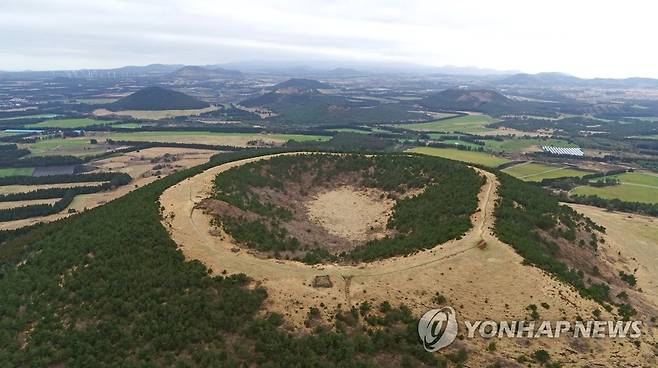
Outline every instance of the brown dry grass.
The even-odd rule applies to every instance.
[[[71,188],[93,186],[99,185],[104,182],[83,182],[81,183],[69,183],[53,184],[31,185],[12,185],[0,186],[0,195],[16,193],[22,193],[41,189],[60,188]]]
[[[33,218],[0,223],[0,230],[14,229],[35,224],[39,222],[51,222],[70,215],[67,210],[74,209],[79,212],[99,206],[157,180],[157,176],[153,168],[156,164],[152,163],[151,160],[169,153],[176,156],[177,160],[169,164],[167,168],[160,170],[162,176],[207,162],[216,151],[181,148],[150,148],[144,150],[132,152],[119,156],[96,161],[92,163],[96,168],[93,172],[110,171],[127,173],[134,179],[131,183],[111,191],[77,196],[68,208],[59,213],[47,216]]]
[[[218,110],[220,108],[216,106],[212,106],[203,109],[181,110],[166,110],[152,111],[130,110],[126,110],[114,112],[106,109],[98,109],[93,111],[94,116],[128,116],[136,119],[155,120],[177,117],[178,116],[196,116],[204,113]]]
[[[23,206],[27,206],[47,204],[52,205],[60,199],[58,198],[51,199],[46,199],[32,200],[20,201],[0,202],[0,210],[5,209],[14,208]]]
[[[519,320],[529,318],[525,307],[531,304],[547,303],[551,308],[539,310],[544,320],[575,320],[579,317],[592,320],[591,311],[602,308],[593,301],[582,299],[576,291],[536,268],[523,265],[522,259],[510,246],[499,241],[491,232],[494,221],[493,212],[496,195],[497,180],[493,174],[481,171],[488,179],[479,196],[480,209],[472,218],[474,226],[464,237],[405,257],[398,257],[356,266],[331,264],[311,266],[298,262],[258,258],[246,251],[234,251],[235,245],[227,235],[211,236],[210,217],[195,209],[197,204],[211,193],[213,178],[219,173],[236,166],[264,158],[256,158],[220,165],[165,190],[160,200],[166,211],[163,223],[188,260],[200,260],[216,273],[245,273],[268,290],[266,309],[281,313],[285,318],[287,327],[294,331],[305,330],[304,323],[310,306],[319,308],[328,321],[338,309],[345,309],[365,301],[375,305],[387,300],[394,305],[404,303],[418,316],[437,305],[431,299],[439,291],[456,310],[460,320],[504,319]],[[588,350],[582,354],[568,353],[574,350],[574,342],[561,338],[553,340],[528,340],[506,339],[497,340],[497,350],[493,353],[484,353],[489,341],[482,339],[469,339],[459,343],[472,351],[469,365],[473,367],[489,365],[496,357],[512,361],[521,354],[529,354],[538,349],[544,349],[567,366],[654,366],[656,362],[652,347],[645,343],[638,350],[628,342],[601,339],[576,342]],[[335,286],[319,289],[312,287],[314,277],[328,275]],[[487,243],[486,249],[478,249],[477,244],[483,240]],[[650,335],[643,337],[653,344],[653,328]],[[601,319],[615,318],[604,311]]]
[[[570,204],[575,210],[585,215],[606,228],[605,243],[599,247],[609,263],[614,265],[628,273],[635,273],[637,280],[637,285],[643,292],[634,297],[647,299],[658,311],[658,218],[620,212],[609,212],[603,209],[591,206]]]

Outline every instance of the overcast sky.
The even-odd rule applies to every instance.
[[[658,6],[655,1],[643,0],[518,0],[426,0],[375,1],[363,0],[294,0],[274,1],[250,0],[0,0],[0,70],[102,68],[156,63],[207,64],[260,60],[335,60],[377,62],[400,62],[439,66],[447,65],[468,66],[530,72],[557,71],[584,77],[618,77],[641,76],[658,78]]]

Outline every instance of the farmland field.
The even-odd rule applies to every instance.
[[[419,131],[436,132],[453,132],[457,131],[474,134],[491,132],[496,130],[487,128],[485,126],[497,120],[487,115],[467,115],[444,120],[433,121],[433,122],[409,124],[402,124],[396,125],[396,127]]]
[[[469,163],[478,164],[491,167],[495,167],[507,162],[509,161],[503,158],[497,157],[491,154],[483,152],[459,150],[447,148],[421,147],[417,147],[409,150],[406,152],[410,152],[424,154],[432,156],[436,156]]]
[[[581,186],[576,188],[571,191],[572,194],[583,195],[596,195],[602,198],[611,199],[619,199],[625,201],[651,203],[658,203],[658,175],[638,172],[634,172],[611,176],[620,180],[620,185],[601,187]]]
[[[19,176],[31,176],[34,170],[33,168],[0,168],[0,177]]]
[[[132,129],[140,128],[142,125],[138,123],[122,123],[118,124],[113,124],[113,128],[117,128]]]
[[[91,144],[89,137],[77,137],[75,138],[62,138],[46,139],[24,145],[20,145],[24,148],[28,148],[33,156],[63,155],[82,156],[92,155],[102,153],[107,150],[107,146],[103,144]]]
[[[540,150],[540,147],[544,145],[548,146],[571,147],[577,147],[577,145],[569,143],[565,140],[557,139],[545,139],[523,138],[518,139],[513,139],[501,141],[489,140],[485,140],[485,147],[497,152],[508,152],[513,153],[524,152],[532,150]]]
[[[628,118],[640,120],[650,122],[658,122],[658,117],[654,117],[656,116],[652,117],[628,117]]]
[[[115,112],[104,109],[99,109],[94,111],[94,115],[99,116],[110,116],[114,115],[119,116],[130,116],[136,119],[140,119],[157,120],[167,118],[171,118],[179,116],[195,116],[204,113],[214,111],[218,109],[215,105],[204,109],[188,110],[168,110],[148,111],[128,110]]]
[[[347,128],[339,128],[337,129],[329,129],[329,131],[337,132],[342,133],[351,133],[366,134],[370,134],[371,132],[363,130]]]
[[[34,124],[27,125],[28,128],[64,128],[69,129],[82,128],[95,125],[108,124],[112,124],[113,121],[98,120],[86,118],[82,118],[78,119],[57,119],[49,120],[41,122]]]
[[[291,134],[270,134],[236,133],[204,132],[188,131],[182,132],[160,131],[152,132],[115,133],[104,136],[113,140],[162,142],[190,143],[245,146],[249,141],[258,140],[275,143],[284,143],[289,140],[304,141],[327,140],[332,137],[326,136]]]
[[[33,115],[29,115],[13,117],[0,118],[0,120],[8,120],[27,119],[49,119],[57,117],[59,115],[53,114],[35,114]]]
[[[501,171],[525,181],[539,181],[546,179],[564,177],[580,177],[589,173],[588,172],[567,167],[547,165],[533,162],[528,162],[512,166]]]

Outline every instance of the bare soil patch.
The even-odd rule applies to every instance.
[[[359,189],[349,186],[345,186],[326,191],[318,194],[305,203],[310,220],[326,229],[331,234],[356,242],[361,242],[373,239],[382,238],[388,234],[386,226],[395,202],[387,197],[385,193],[376,189],[368,188]]]

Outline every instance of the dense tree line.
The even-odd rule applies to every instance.
[[[0,162],[6,162],[19,159],[20,158],[29,155],[30,151],[26,149],[19,149],[16,144],[2,144],[0,147]]]
[[[113,182],[115,186],[125,185],[131,181],[131,178],[128,174],[119,172],[102,172],[98,173],[91,173],[71,175],[58,175],[36,176],[20,176],[0,177],[0,185],[35,185],[50,184],[73,183],[103,181],[108,181]]]
[[[563,198],[564,201],[594,206],[604,208],[611,211],[616,211],[636,213],[652,216],[658,216],[658,204],[653,203],[633,202],[624,201],[617,199],[607,199],[594,195],[571,195]]]
[[[112,175],[110,180],[99,185],[75,187],[71,188],[55,188],[39,189],[31,191],[18,193],[11,193],[0,195],[0,202],[31,200],[57,198],[62,198],[69,193],[76,195],[96,193],[102,191],[110,190],[120,186],[127,185],[133,180],[128,174],[122,173],[116,173],[116,175]]]
[[[106,143],[114,145],[129,145],[134,147],[134,149],[144,149],[158,147],[184,148],[195,149],[202,149],[222,151],[231,151],[244,150],[244,147],[225,145],[217,145],[194,143],[159,142],[139,141],[125,141],[108,139]]]
[[[418,366],[447,367],[449,358],[425,352],[418,341],[415,326],[416,321],[406,308],[384,305],[361,316],[348,311],[341,313],[335,326],[318,327],[313,334],[297,336],[280,327],[283,319],[279,315],[260,312],[268,293],[262,287],[250,287],[246,275],[210,276],[209,271],[198,261],[187,261],[160,222],[158,198],[166,188],[210,166],[206,165],[166,177],[105,205],[67,219],[43,225],[14,237],[0,246],[0,366],[8,367],[30,366],[105,367],[127,366],[214,367],[263,366],[275,367]],[[275,151],[224,153],[213,159],[213,165]],[[455,362],[464,362],[465,353],[449,357]]]
[[[33,167],[52,166],[57,166],[78,165],[85,162],[83,159],[72,156],[35,156],[33,157],[26,157],[19,159],[0,157],[0,167],[5,168]]]
[[[456,144],[450,144],[438,142],[431,142],[426,144],[428,147],[445,148],[450,148],[465,151],[471,151],[484,152],[484,143],[478,147],[473,147],[468,145]]]
[[[563,190],[568,191],[578,186],[588,185],[593,186],[602,186],[613,185],[619,181],[609,181],[606,177],[633,171],[626,169],[617,169],[603,172],[588,174],[581,177],[571,177],[549,178],[542,179],[539,185],[546,187],[550,187]]]
[[[56,202],[52,204],[44,204],[23,206],[0,210],[0,222],[11,221],[35,217],[45,216],[58,213],[67,208],[72,202],[76,195],[74,191],[68,191]]]

